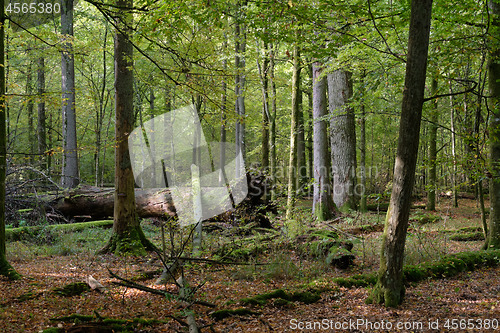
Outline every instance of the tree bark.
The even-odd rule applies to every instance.
[[[79,176],[77,146],[76,119],[75,104],[75,83],[74,60],[72,41],[73,35],[73,0],[63,0],[61,14],[61,32],[63,40],[63,49],[61,53],[62,85],[62,102],[63,142],[63,161],[61,185],[65,188],[75,188],[79,183]]]
[[[43,57],[38,58],[37,79],[37,92],[38,96],[37,115],[38,120],[37,127],[38,152],[41,156],[41,169],[47,169],[47,158],[43,155],[47,152],[46,133],[46,117],[44,96],[45,92],[45,62]]]
[[[300,52],[297,44],[299,35],[297,32],[296,37],[297,37],[293,52],[293,63],[292,86],[292,97],[290,135],[290,147],[288,173],[287,203],[286,214],[286,220],[291,219],[292,211],[295,204],[296,194],[296,186],[297,172],[296,168],[297,162],[297,136],[298,118],[299,100],[298,95],[300,91]]]
[[[488,249],[500,249],[500,49],[496,41],[492,41],[492,46],[490,50],[488,66],[489,83],[490,105],[492,115],[490,119],[489,133],[490,135],[490,172],[492,176],[490,184],[490,217],[488,231],[488,237],[485,246]],[[495,0],[489,0],[489,6],[492,22],[491,33],[496,36],[500,30],[500,4]]]
[[[450,95],[450,119],[451,139],[452,160],[453,162],[451,182],[452,182],[452,197],[453,207],[458,207],[458,199],[457,176],[457,164],[456,151],[455,128],[455,106],[453,100],[453,96]],[[450,88],[450,94],[452,93],[452,84],[450,80],[449,84]]]
[[[432,6],[432,0],[411,1],[411,12],[405,82],[403,93],[397,152],[394,169],[393,187],[383,235],[379,270],[377,283],[370,295],[368,302],[374,302],[394,307],[402,303],[405,293],[405,288],[403,278],[403,263],[405,243],[413,189],[419,141],[419,136],[424,95]]]
[[[351,73],[344,70],[336,70],[335,72],[328,75],[328,89],[330,113],[332,117],[330,122],[331,142],[332,173],[333,177],[333,200],[338,209],[342,210],[355,209],[357,206],[357,199],[355,194],[356,178],[356,141],[354,111],[348,104],[352,94],[352,86]]]
[[[262,97],[263,112],[262,113],[262,133],[261,144],[262,148],[261,161],[262,170],[267,171],[269,167],[269,126],[270,122],[269,103],[269,93],[268,89],[269,83],[269,79],[268,75],[269,69],[269,54],[268,43],[264,41],[264,48],[263,63],[262,68],[257,57],[257,64],[259,71],[259,75],[261,83]]]
[[[327,114],[326,99],[326,78],[321,76],[322,69],[320,63],[316,62],[312,66],[313,84],[312,92],[313,96],[313,154],[314,181],[313,208],[313,213],[319,221],[323,221],[331,219],[334,215],[334,207],[330,183],[328,165],[329,153],[327,135],[327,124],[324,118]]]
[[[278,47],[272,44],[271,44],[270,48],[271,52],[270,54],[269,75],[271,87],[271,96],[270,103],[271,101],[270,126],[270,169],[271,187],[272,185],[271,194],[271,200],[276,200],[277,198],[275,187],[277,182],[276,171],[277,156],[276,153],[276,116],[277,112],[276,97],[276,91],[275,68],[275,57],[278,50]]]
[[[437,175],[436,170],[437,160],[437,142],[438,114],[438,99],[433,100],[433,105],[430,111],[429,136],[429,149],[428,154],[429,162],[428,160],[429,165],[427,199],[427,204],[426,209],[432,211],[436,210],[436,185]],[[432,96],[437,94],[438,85],[437,78],[434,77],[432,80],[431,92]]]
[[[5,205],[6,201],[5,195],[6,193],[5,186],[7,163],[6,157],[7,149],[6,107],[5,82],[5,49],[4,45],[5,29],[5,11],[4,0],[0,0],[0,84],[0,274],[12,280],[19,279],[20,276],[9,263],[6,258],[5,227]]]
[[[236,154],[242,153],[243,159],[244,160],[246,156],[245,135],[245,83],[246,77],[244,72],[245,70],[246,35],[245,26],[242,22],[241,14],[240,12],[241,8],[238,8],[238,13],[235,24],[235,62],[236,72],[235,87],[236,99],[235,108],[237,119],[235,126],[235,147]],[[240,163],[240,159],[236,159],[235,175],[238,179],[241,175],[239,173],[241,169]],[[238,7],[242,7],[240,3]]]
[[[365,82],[364,80],[366,76],[365,70],[363,70],[361,78],[361,103],[360,110],[361,108],[360,129],[360,179],[361,183],[360,204],[360,211],[365,212],[367,211],[366,174],[366,124],[365,101],[365,96],[366,92],[365,87]]]
[[[134,179],[129,152],[128,137],[133,129],[134,112],[133,65],[133,46],[129,39],[131,33],[132,15],[130,11],[133,6],[133,0],[117,0],[116,4],[121,11],[116,23],[119,29],[115,34],[114,48],[115,66],[115,145],[115,180],[113,233],[108,244],[101,252],[111,252],[119,255],[128,254],[140,255],[145,253],[145,249],[152,249],[152,244],[145,237],[140,226],[135,204]]]

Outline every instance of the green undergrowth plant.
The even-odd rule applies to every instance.
[[[435,279],[451,277],[466,271],[471,271],[485,267],[495,267],[500,265],[500,250],[489,250],[485,251],[479,251],[465,252],[444,256],[439,260],[435,262],[428,262],[417,265],[406,265],[403,270],[404,277],[406,283],[416,283],[428,279]],[[348,278],[336,278],[332,280],[340,286],[351,288],[352,287],[367,287],[375,284],[377,279],[377,273],[355,275]]]

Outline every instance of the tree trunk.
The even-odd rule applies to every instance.
[[[61,54],[62,84],[62,97],[63,147],[63,162],[61,183],[64,188],[75,188],[79,183],[79,176],[77,146],[76,119],[75,104],[75,83],[74,60],[73,49],[72,45],[73,41],[73,0],[63,0],[61,14],[61,29],[63,50]]]
[[[489,82],[489,93],[491,97],[490,104],[491,112],[489,132],[490,136],[490,172],[492,176],[490,184],[490,216],[488,232],[488,236],[485,247],[488,249],[500,249],[500,50],[496,41],[492,41],[492,46],[490,49],[488,68]],[[489,6],[492,21],[491,34],[496,36],[500,29],[500,4],[494,0],[489,0]]]
[[[40,57],[38,60],[37,77],[37,89],[38,99],[37,111],[38,119],[37,130],[38,148],[38,152],[41,156],[41,169],[47,169],[47,162],[45,154],[47,150],[46,135],[46,124],[45,101],[45,71],[44,58]]]
[[[267,171],[269,167],[269,126],[270,122],[269,105],[269,95],[268,86],[269,80],[268,76],[269,66],[269,54],[268,43],[264,41],[264,50],[263,63],[262,68],[257,57],[257,64],[261,83],[262,99],[263,110],[262,115],[262,134],[261,143],[262,149],[261,164],[262,170]]]
[[[34,121],[34,105],[32,96],[33,94],[33,87],[32,83],[33,79],[32,70],[32,62],[31,59],[28,66],[27,73],[26,92],[28,97],[27,104],[28,128],[28,133],[29,151],[30,155],[29,162],[31,165],[35,165],[35,155],[37,150],[36,143],[37,141],[35,135],[34,124],[33,119]]]
[[[292,93],[291,120],[290,143],[290,147],[288,173],[287,203],[286,218],[287,221],[291,219],[292,214],[292,210],[295,204],[296,192],[297,188],[296,187],[297,172],[296,168],[297,162],[297,131],[298,123],[299,101],[298,95],[300,92],[300,53],[298,45],[298,38],[299,34],[297,33],[297,38],[294,46],[293,55]]]
[[[453,207],[458,207],[458,200],[457,177],[457,164],[456,151],[455,128],[455,107],[453,101],[453,96],[450,96],[450,118],[451,140],[452,160],[453,162],[451,182],[452,182],[452,195]],[[450,95],[452,92],[452,85],[450,80]]]
[[[424,95],[432,4],[432,0],[424,0],[420,1],[412,1],[405,83],[403,95],[397,152],[394,169],[393,187],[383,235],[379,270],[377,283],[368,300],[388,306],[394,307],[402,303],[405,292],[403,277],[403,263],[405,243],[413,189],[419,141],[419,135]]]
[[[303,92],[299,82],[299,90],[297,94],[298,101],[297,128],[297,163],[296,167],[297,173],[297,191],[302,197],[305,193],[305,187],[307,180],[306,154],[305,137],[304,119],[303,104]]]
[[[356,141],[354,111],[348,104],[352,94],[352,86],[351,73],[344,70],[337,70],[328,76],[328,89],[330,113],[332,117],[330,123],[333,185],[333,200],[338,209],[343,211],[357,208],[357,199],[355,194],[356,178]]]
[[[9,263],[6,258],[5,229],[5,193],[5,184],[7,164],[6,156],[7,150],[6,121],[5,69],[4,65],[5,63],[4,41],[5,33],[5,11],[4,0],[0,0],[0,83],[0,274],[12,280],[19,279],[20,276]]]
[[[314,173],[313,177],[314,181],[313,208],[313,213],[319,221],[323,221],[331,219],[334,215],[334,207],[330,183],[328,165],[329,153],[327,135],[327,124],[324,118],[327,114],[326,99],[326,78],[321,76],[322,69],[320,63],[316,62],[312,66],[313,80],[313,87],[312,91],[313,97],[313,129],[314,133],[313,135]]]
[[[277,160],[276,149],[276,116],[277,112],[276,97],[275,67],[275,58],[277,51],[277,47],[271,44],[270,48],[271,52],[270,57],[270,63],[269,68],[270,72],[269,76],[271,85],[271,99],[270,128],[270,165],[271,191],[271,200],[277,200],[276,190],[275,189],[277,180],[276,177],[276,164]]]
[[[365,70],[363,70],[361,81],[361,103],[360,110],[361,108],[360,129],[360,179],[361,183],[360,204],[360,212],[367,212],[367,205],[366,182],[366,124],[365,101],[366,95],[365,84],[364,80],[366,76]]]
[[[430,111],[429,136],[429,164],[427,200],[427,204],[426,209],[432,211],[436,210],[436,185],[437,175],[436,170],[437,160],[437,143],[438,113],[438,99],[433,100],[433,106]],[[433,77],[432,82],[431,93],[433,96],[437,94],[438,85],[437,78]]]
[[[134,186],[134,178],[129,154],[128,137],[133,129],[134,109],[133,98],[133,47],[129,39],[131,33],[132,15],[130,10],[133,6],[132,0],[117,0],[116,4],[120,11],[120,16],[116,21],[118,29],[115,34],[114,50],[115,64],[115,145],[115,172],[114,217],[113,232],[109,243],[101,252],[111,252],[117,254],[144,254],[146,249],[152,248],[152,244],[146,240],[139,223],[135,205]]]
[[[90,216],[94,219],[108,218],[114,214],[114,188],[105,188],[81,186],[66,193],[62,196],[51,199],[48,205],[65,216],[67,217],[82,216]],[[142,218],[175,216],[176,212],[175,208],[171,195],[170,190],[157,188],[147,189],[138,188],[134,190],[135,194],[135,203],[137,215]]]
[[[244,24],[241,23],[241,13],[238,13],[238,17],[236,18],[235,29],[235,65],[237,73],[236,74],[235,86],[236,98],[235,108],[237,117],[235,134],[236,152],[237,156],[241,152],[244,160],[246,156],[245,135],[245,79],[245,62],[246,40],[246,33]],[[236,179],[240,177],[241,166],[239,164],[241,159],[237,158],[235,172]]]

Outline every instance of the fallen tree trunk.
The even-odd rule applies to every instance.
[[[56,197],[42,199],[47,203],[50,208],[55,210],[66,217],[84,216],[88,216],[92,219],[104,219],[113,216],[114,204],[114,188],[104,188],[82,185],[77,188],[63,193]],[[246,198],[237,206],[236,210],[231,210],[218,216],[216,220],[229,221],[240,218],[250,222],[256,222],[260,227],[270,228],[270,223],[266,216],[267,206],[266,202],[262,200],[262,196],[266,193],[266,184],[264,176],[257,174],[247,174],[247,178],[248,192]],[[142,218],[154,217],[157,218],[163,218],[171,216],[176,216],[176,211],[170,190],[163,188],[135,188],[136,209],[138,216]],[[210,188],[205,188],[208,198],[210,195]],[[185,193],[189,193],[192,190],[187,188]]]
[[[102,188],[90,186],[80,186],[79,188],[66,192],[64,196],[61,196],[51,200],[48,205],[62,214],[67,217],[87,215],[92,217],[93,219],[100,218],[112,217],[114,208],[114,188]],[[176,213],[169,189],[147,189],[135,188],[136,207],[139,217],[160,217],[175,216]]]

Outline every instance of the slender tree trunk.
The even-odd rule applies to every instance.
[[[361,80],[361,103],[360,110],[361,108],[360,129],[360,179],[361,183],[360,204],[360,212],[367,212],[367,205],[366,182],[366,124],[365,101],[365,93],[366,95],[365,86],[365,81],[366,74],[363,69]]]
[[[61,14],[61,33],[63,37],[63,50],[61,54],[62,82],[62,111],[63,133],[63,163],[61,185],[66,188],[75,188],[79,183],[78,157],[77,152],[76,116],[75,107],[75,82],[74,59],[72,43],[73,33],[73,0],[63,0]]]
[[[305,193],[304,188],[306,184],[307,180],[306,154],[305,139],[304,117],[303,106],[303,93],[302,88],[299,84],[300,89],[297,94],[298,102],[297,129],[297,164],[296,168],[297,172],[297,191],[302,197]]]
[[[287,203],[286,218],[287,221],[291,219],[293,208],[295,204],[296,194],[297,169],[296,171],[297,161],[297,142],[299,103],[299,99],[298,95],[300,92],[300,52],[297,44],[299,35],[297,32],[296,37],[296,44],[294,45],[293,56],[292,92],[291,118],[290,147],[288,173]]]
[[[327,124],[325,118],[327,114],[326,99],[326,78],[321,76],[322,68],[320,63],[316,62],[312,66],[313,80],[313,87],[312,91],[313,97],[313,117],[314,121],[313,125],[314,137],[313,135],[314,173],[313,177],[314,181],[313,208],[313,213],[319,221],[323,221],[331,219],[335,214],[335,210],[332,195],[332,191],[329,176],[329,155],[327,133]]]
[[[354,110],[348,105],[349,101],[352,96],[352,86],[351,73],[344,70],[337,70],[327,76],[328,82],[329,107],[332,118],[330,123],[333,185],[333,197],[335,205],[342,211],[357,208],[357,196],[355,195],[356,177],[356,140]]]
[[[276,148],[276,117],[277,113],[276,96],[275,68],[275,58],[277,51],[274,45],[270,45],[270,62],[269,75],[271,86],[271,97],[270,132],[270,168],[271,188],[272,186],[271,195],[271,200],[276,200],[277,198],[276,190],[275,189],[277,180],[276,173],[276,165],[277,161]]]
[[[95,143],[96,149],[94,153],[95,177],[95,186],[103,182],[103,178],[100,172],[100,165],[101,159],[100,159],[102,139],[102,135],[101,133],[103,128],[105,112],[107,104],[106,92],[107,70],[107,61],[106,50],[108,31],[108,26],[105,22],[105,28],[103,44],[103,50],[102,54],[103,58],[102,65],[102,81],[101,88],[99,94],[99,106],[96,112],[96,119],[95,132],[96,138]],[[103,160],[105,160],[104,156],[105,152],[102,152],[103,156]]]
[[[453,101],[453,96],[450,96],[450,121],[452,152],[452,156],[453,164],[451,182],[452,180],[452,199],[454,207],[458,207],[458,199],[457,176],[457,165],[456,150],[455,127],[455,107]],[[450,80],[450,95],[452,92],[452,84]]]
[[[226,160],[226,128],[227,96],[227,84],[225,78],[223,78],[222,85],[221,108],[221,116],[220,139],[220,148],[219,163],[220,167],[219,182],[219,186],[225,186],[226,184],[225,170]],[[224,40],[223,47],[225,54],[227,51],[228,43],[226,34],[224,32]],[[223,60],[223,67],[225,73],[227,70],[227,61],[225,57]]]
[[[263,110],[262,115],[262,133],[261,144],[262,148],[261,152],[261,162],[262,170],[267,171],[269,167],[269,126],[270,122],[269,105],[269,95],[268,86],[269,80],[268,76],[269,66],[269,54],[268,43],[264,41],[264,50],[263,63],[262,68],[257,57],[257,64],[261,83],[262,99]]]
[[[33,91],[33,87],[32,80],[33,82],[32,67],[32,61],[30,60],[27,71],[26,86],[26,93],[28,97],[27,104],[28,126],[28,137],[30,158],[29,159],[31,165],[34,165],[35,161],[34,157],[36,153],[37,149],[36,144],[37,141],[35,137],[34,122],[33,123],[34,118],[34,114]]]
[[[242,24],[241,13],[239,13],[235,24],[235,54],[236,80],[235,85],[236,99],[236,103],[235,107],[237,116],[235,136],[236,136],[236,154],[242,153],[243,159],[244,160],[246,156],[245,135],[245,79],[246,81],[245,71],[246,34],[245,25]],[[241,177],[240,173],[241,167],[239,164],[240,159],[236,158],[236,167],[235,174],[236,178]]]
[[[429,168],[428,181],[427,202],[426,209],[432,211],[436,210],[436,185],[437,175],[436,171],[437,159],[437,142],[438,114],[438,99],[433,100],[433,106],[430,112],[429,137],[429,151],[428,149],[429,157]],[[437,94],[438,85],[437,78],[434,77],[432,80],[432,85],[431,90],[433,95]]]
[[[480,83],[478,89],[479,91],[476,109],[474,128],[474,143],[475,155],[479,156],[481,155],[480,138],[480,126],[483,121],[481,113],[482,107],[482,102],[484,94],[484,88],[486,84],[486,80],[483,80],[482,73],[479,73],[479,81]],[[488,224],[486,216],[484,197],[483,188],[483,181],[482,177],[479,173],[482,169],[481,165],[476,172],[477,176],[476,177],[477,181],[476,183],[478,196],[477,199],[481,214],[481,219],[485,240],[488,236]]]
[[[500,49],[496,41],[492,41],[492,46],[490,49],[488,68],[489,81],[490,107],[492,114],[490,121],[489,131],[490,137],[490,172],[492,176],[490,184],[490,217],[488,231],[488,236],[485,247],[488,249],[500,249]],[[490,0],[489,5],[492,21],[491,34],[497,36],[500,30],[500,4],[495,0]]]
[[[307,90],[308,102],[308,112],[307,110],[308,118],[307,123],[305,127],[306,131],[306,136],[305,141],[307,157],[307,164],[306,179],[310,180],[314,178],[313,163],[313,103],[313,96],[312,85],[313,87],[312,62],[308,67],[308,73],[311,84],[311,88]]]
[[[398,146],[394,169],[393,187],[383,235],[379,270],[377,283],[370,296],[368,301],[383,304],[387,306],[394,307],[402,303],[405,293],[405,288],[403,278],[403,261],[406,236],[411,203],[411,199],[415,178],[415,173],[419,141],[419,136],[424,95],[432,6],[432,0],[424,0],[420,1],[412,1],[405,82],[403,93],[402,108],[399,130]]]
[[[116,5],[121,11],[116,23],[119,29],[115,34],[114,48],[115,62],[115,139],[116,143],[115,154],[115,176],[114,215],[113,232],[109,243],[101,252],[112,252],[116,254],[144,254],[146,249],[152,249],[152,244],[145,237],[140,226],[136,210],[134,191],[134,179],[129,152],[128,137],[133,129],[134,112],[133,65],[133,47],[129,39],[131,33],[132,15],[130,9],[134,7],[132,0],[117,0]]]
[[[45,71],[44,58],[40,57],[38,60],[37,79],[37,85],[38,103],[37,108],[38,120],[37,129],[38,149],[38,153],[42,156],[40,157],[41,163],[41,169],[47,169],[47,159],[45,154],[47,150],[46,137],[46,123],[45,100]]]
[[[7,164],[6,155],[7,151],[6,110],[5,87],[5,54],[4,50],[5,26],[5,12],[4,0],[0,0],[0,84],[0,274],[12,280],[19,279],[20,276],[9,263],[6,258],[5,227],[5,208],[6,198],[5,185]]]

